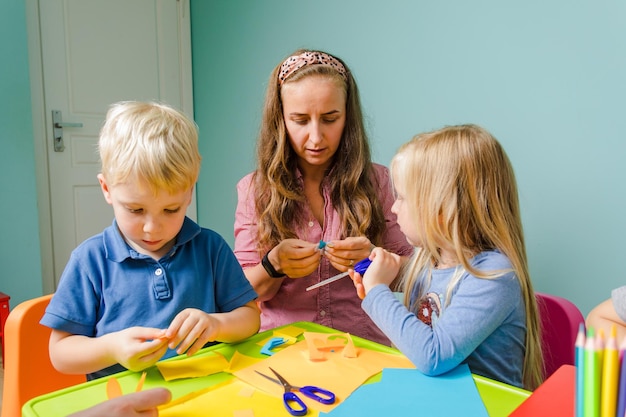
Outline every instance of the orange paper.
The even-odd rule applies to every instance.
[[[332,334],[305,332],[304,335],[308,348],[309,354],[309,359],[316,361],[325,360],[327,351],[333,352],[336,350],[341,350],[343,356],[347,358],[354,358],[358,355],[352,339],[348,333]]]
[[[311,351],[306,339],[286,348],[262,361],[233,373],[237,377],[251,385],[280,399],[283,393],[282,386],[274,383],[259,375],[256,371],[270,375],[269,367],[273,368],[295,386],[314,385],[334,392],[337,400],[335,404],[327,405],[321,404],[302,396],[301,397],[310,409],[327,412],[346,399],[354,390],[374,375],[381,372],[383,368],[414,368],[413,364],[404,356],[379,352],[364,348],[356,348],[356,357],[345,357],[342,349],[325,351],[325,360],[310,360]],[[345,346],[345,342],[340,346]]]

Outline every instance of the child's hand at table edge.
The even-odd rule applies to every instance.
[[[117,362],[126,368],[133,371],[141,371],[153,365],[166,353],[168,345],[168,341],[164,336],[164,330],[160,329],[143,327],[132,327],[124,330],[117,332],[114,354]]]
[[[207,342],[216,340],[220,330],[220,322],[214,314],[209,314],[201,310],[192,308],[187,308],[176,315],[176,316],[166,331],[165,334],[169,341],[169,349],[176,349],[177,353],[181,354],[186,352],[189,357],[202,348]]]
[[[165,333],[169,341],[169,347],[176,350],[179,355],[186,352],[189,357],[194,354],[208,342],[216,341],[228,343],[237,342],[258,332],[260,325],[260,311],[254,299],[245,304],[228,312],[212,313],[206,313],[197,309],[185,309],[176,316]]]

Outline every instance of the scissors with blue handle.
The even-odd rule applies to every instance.
[[[323,404],[333,404],[335,401],[335,395],[333,392],[311,385],[300,387],[294,386],[287,382],[283,377],[270,367],[269,369],[275,374],[276,378],[271,377],[255,370],[255,372],[273,382],[283,386],[284,390],[283,398],[283,402],[286,409],[291,415],[298,416],[306,415],[308,409],[306,405],[293,391],[297,390],[305,396]],[[292,406],[297,404],[298,408]]]

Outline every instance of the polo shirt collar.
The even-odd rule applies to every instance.
[[[115,219],[114,218],[112,225],[104,230],[103,235],[103,243],[107,258],[112,261],[120,263],[129,258],[137,259],[146,258],[146,256],[132,249],[125,241],[120,232]],[[177,236],[175,244],[165,257],[169,256],[175,252],[180,246],[184,245],[190,241],[201,232],[200,226],[192,220],[187,217],[185,217],[182,227]]]

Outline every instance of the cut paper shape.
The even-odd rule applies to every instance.
[[[269,338],[262,341],[258,344],[262,347],[260,353],[265,355],[270,356],[276,351],[285,347],[293,344],[297,342],[297,338],[285,335],[279,336],[274,334],[274,337]]]
[[[175,360],[159,362],[156,365],[166,382],[177,379],[206,376],[223,371],[229,367],[229,363],[223,355],[217,352],[210,352],[210,355],[193,356]]]
[[[320,413],[320,417],[324,416],[335,417],[372,417],[405,415],[444,416],[459,416],[488,417],[488,413],[472,377],[469,368],[465,363],[444,374],[432,377],[426,375],[415,369],[384,369],[381,381],[377,383],[367,384],[360,387],[342,404],[328,413]]]
[[[260,390],[272,395],[281,400],[283,392],[282,387],[261,376],[255,371],[267,374],[269,367],[273,368],[287,380],[297,386],[312,385],[334,392],[336,396],[336,404],[324,405],[305,397],[303,399],[310,412],[314,410],[328,412],[343,401],[356,389],[371,377],[379,373],[385,368],[414,368],[413,364],[403,355],[380,352],[360,347],[356,358],[346,358],[340,349],[324,352],[327,360],[321,361],[306,360],[309,356],[309,349],[306,339],[294,344],[261,361],[234,373],[236,377]],[[339,343],[335,339],[331,343]]]
[[[257,358],[242,354],[237,351],[235,351],[229,363],[228,367],[223,370],[224,372],[232,374],[239,370],[246,368],[265,359]]]
[[[326,352],[341,349],[343,356],[347,358],[357,358],[357,352],[352,339],[349,333],[323,333],[305,332],[304,337],[308,347],[309,359],[313,361],[321,361],[326,360]]]
[[[266,342],[261,349],[260,353],[265,355],[270,356],[274,354],[271,350],[281,345],[285,342],[285,339],[281,337],[273,337]]]
[[[119,382],[115,376],[111,376],[107,381],[106,386],[106,390],[107,398],[110,399],[118,397],[123,395],[123,391]],[[139,392],[142,388],[148,372],[144,371],[141,376],[135,389],[135,392]]]
[[[523,402],[509,415],[512,417],[551,416],[575,416],[575,392],[576,366],[565,364],[560,367],[550,376]]]
[[[252,410],[237,410],[233,412],[233,417],[255,417],[254,415],[254,411]]]
[[[249,385],[245,384],[245,385],[241,390],[239,393],[239,396],[244,397],[250,397],[253,395],[256,390],[255,388]]]
[[[287,326],[273,332],[273,335],[277,337],[285,337],[297,339],[296,338],[305,332],[305,330],[299,327],[295,326]]]
[[[118,381],[115,377],[111,377],[107,382],[106,384],[106,388],[107,398],[111,399],[122,396],[123,395],[121,386]]]

